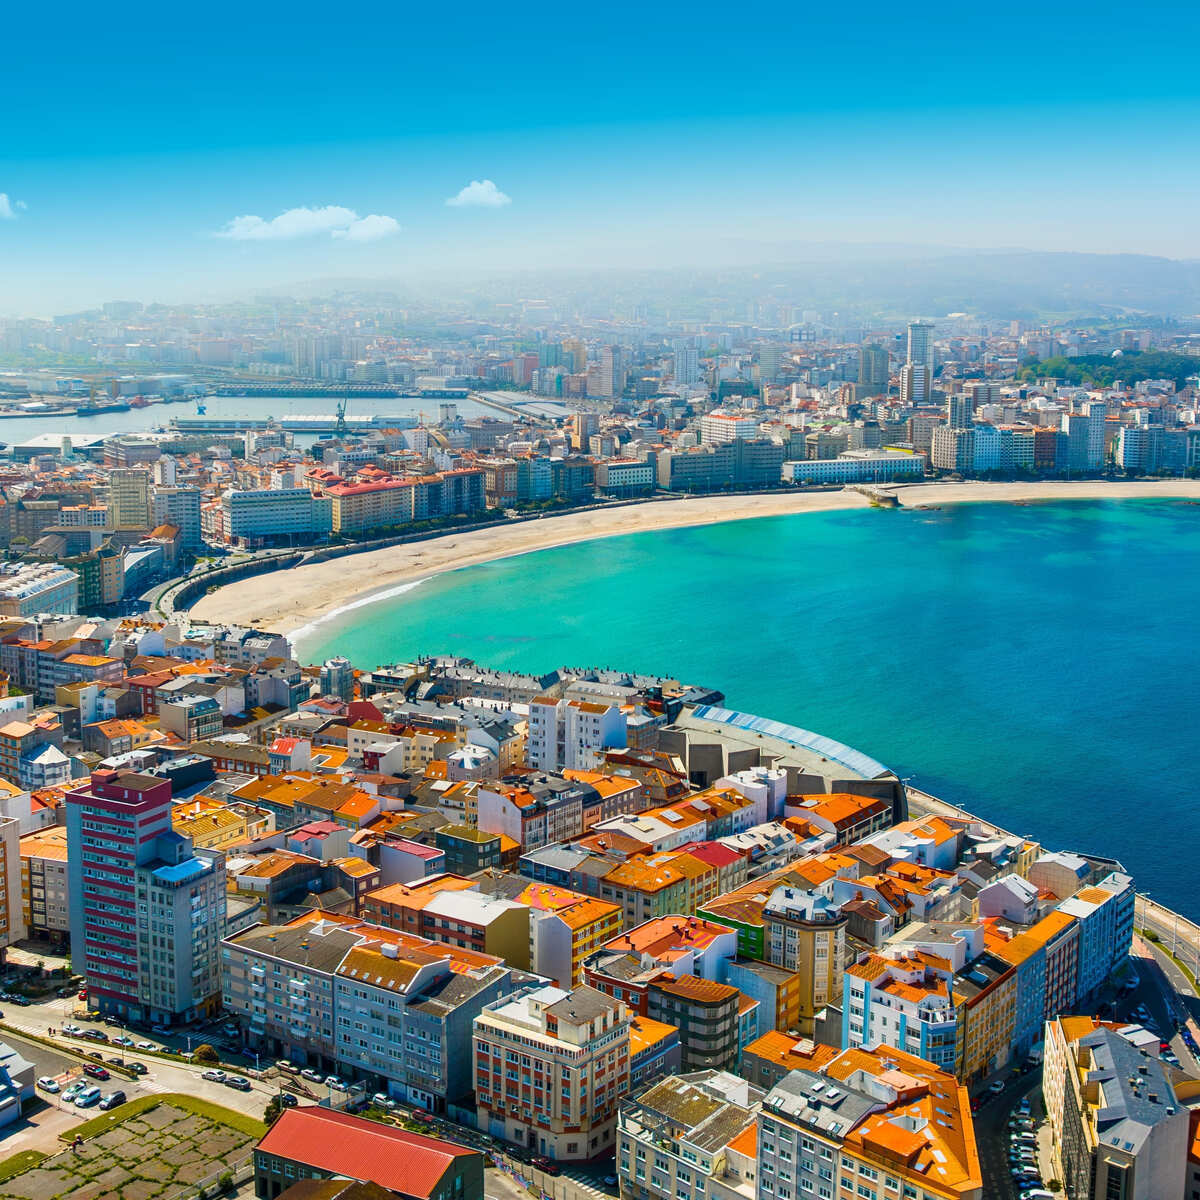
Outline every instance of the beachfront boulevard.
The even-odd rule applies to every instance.
[[[109,1154],[110,1124],[86,1122],[92,1104],[122,1123],[121,1160],[164,1157],[163,1123],[178,1122],[204,1151],[196,1176],[222,1168],[261,1197],[282,1196],[299,1179],[349,1178],[405,1195],[506,1196],[523,1181],[569,1200],[618,1191],[628,1200],[856,1195],[963,1198],[1085,1194],[1095,1178],[1129,1196],[1180,1196],[1188,1179],[1200,1082],[1187,921],[1164,938],[1173,914],[1140,897],[1121,862],[1015,834],[909,786],[882,762],[831,737],[733,707],[715,681],[566,667],[530,674],[443,656],[373,666],[338,657],[302,668],[286,635],[266,629],[132,618],[8,623],[2,647],[24,692],[6,697],[0,744],[11,793],[0,829],[11,882],[5,893],[7,1067],[14,1151],[26,1151],[6,1189],[34,1200],[60,1138],[84,1156]],[[428,1164],[420,1193],[384,1164],[412,1154]],[[88,663],[95,677],[57,683],[55,665]]]

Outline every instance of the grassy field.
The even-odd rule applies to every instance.
[[[199,1185],[213,1186],[218,1178],[247,1162],[266,1127],[261,1121],[212,1103],[179,1093],[143,1097],[96,1117],[62,1136],[68,1146],[50,1157],[27,1151],[0,1163],[0,1200],[163,1200]]]

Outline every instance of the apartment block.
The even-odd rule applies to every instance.
[[[68,867],[72,962],[88,983],[89,997],[104,1014],[158,1023],[195,1020],[219,1007],[221,984],[219,945],[226,914],[224,857],[219,851],[199,850],[171,828],[171,783],[161,777],[96,769],[87,784],[67,792]]]
[[[629,1015],[623,1004],[587,986],[568,991],[555,987],[541,987],[484,1010],[474,1024],[474,1078],[479,1127],[492,1135],[516,1143],[555,1160],[582,1161],[595,1158],[613,1149],[618,1104],[629,1088]]]

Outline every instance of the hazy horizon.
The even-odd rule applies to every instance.
[[[1171,4],[1170,37],[1139,36],[1080,2],[983,14],[942,2],[899,21],[893,9],[870,3],[853,14],[771,5],[735,21],[692,10],[619,6],[597,21],[588,12],[534,4],[511,22],[470,4],[452,20],[368,2],[343,21],[304,6],[286,13],[214,3],[197,19],[135,1],[118,25],[99,12],[72,12],[55,31],[52,55],[33,54],[46,32],[30,10],[7,14],[9,93],[0,176],[0,313],[62,312],[121,294],[162,301],[231,295],[315,278],[509,271],[555,267],[707,266],[728,261],[731,243],[901,243],[1200,258],[1200,169],[1183,136],[1200,118],[1200,94],[1187,31],[1200,29],[1196,7]]]

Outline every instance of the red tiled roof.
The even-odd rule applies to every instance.
[[[411,1196],[430,1197],[456,1157],[477,1153],[466,1147],[411,1133],[348,1114],[307,1106],[284,1110],[257,1147],[264,1153],[299,1162],[332,1174],[374,1183]]]

